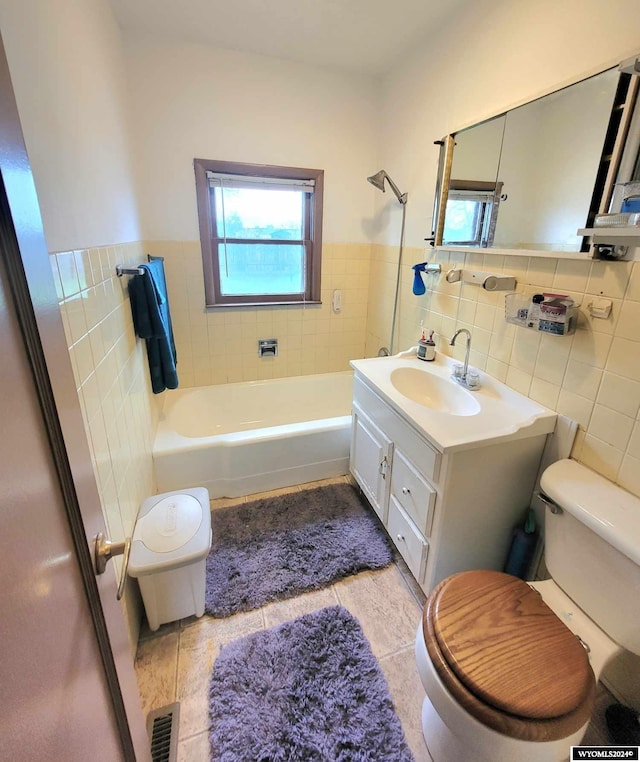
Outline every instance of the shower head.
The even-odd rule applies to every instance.
[[[367,178],[367,181],[383,192],[385,192],[384,184],[384,180],[386,176],[386,172],[384,170],[380,170],[380,171],[373,175]]]
[[[387,181],[398,200],[402,205],[406,204],[407,198],[407,193],[401,194],[398,188],[389,176],[385,170],[381,170],[366,179],[370,182],[370,183],[383,192],[385,192],[384,182]]]

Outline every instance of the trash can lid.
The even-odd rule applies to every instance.
[[[149,550],[160,553],[164,553],[174,551],[185,544],[195,535],[202,520],[202,506],[194,497],[184,494],[178,494],[166,497],[160,501],[144,516],[139,519],[136,536]]]
[[[208,490],[198,487],[165,493],[147,498],[141,505],[133,534],[128,570],[130,576],[138,577],[185,566],[205,558],[211,548],[211,519]]]

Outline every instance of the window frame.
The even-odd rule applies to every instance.
[[[205,307],[218,307],[320,304],[321,284],[323,189],[324,170],[253,164],[195,158],[194,165],[205,292]],[[216,236],[215,188],[210,186],[207,171],[251,177],[262,177],[271,179],[314,180],[314,193],[306,195],[303,213],[303,231],[305,290],[295,294],[271,294],[225,295],[220,292],[219,244],[224,240]],[[302,242],[283,239],[227,239],[227,243],[298,245]]]
[[[476,214],[477,218],[476,227],[476,234],[473,240],[462,241],[444,240],[444,227],[442,232],[443,240],[442,246],[471,246],[485,248],[493,245],[496,224],[502,192],[503,182],[492,182],[450,179],[447,203],[451,200],[464,200],[476,203]],[[458,199],[454,198],[456,191],[460,194]]]

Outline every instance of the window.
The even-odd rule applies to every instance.
[[[492,245],[495,231],[502,183],[490,183],[478,181],[450,180],[446,208],[445,225],[443,233],[443,244],[486,247]]]
[[[320,285],[323,171],[317,170],[194,159],[205,287],[206,307],[225,306],[312,303],[320,303]]]

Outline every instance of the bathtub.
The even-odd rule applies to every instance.
[[[174,390],[166,394],[153,447],[153,458],[158,490],[162,492],[197,486],[207,487],[212,498],[241,496],[348,473],[353,375],[351,371]]]

